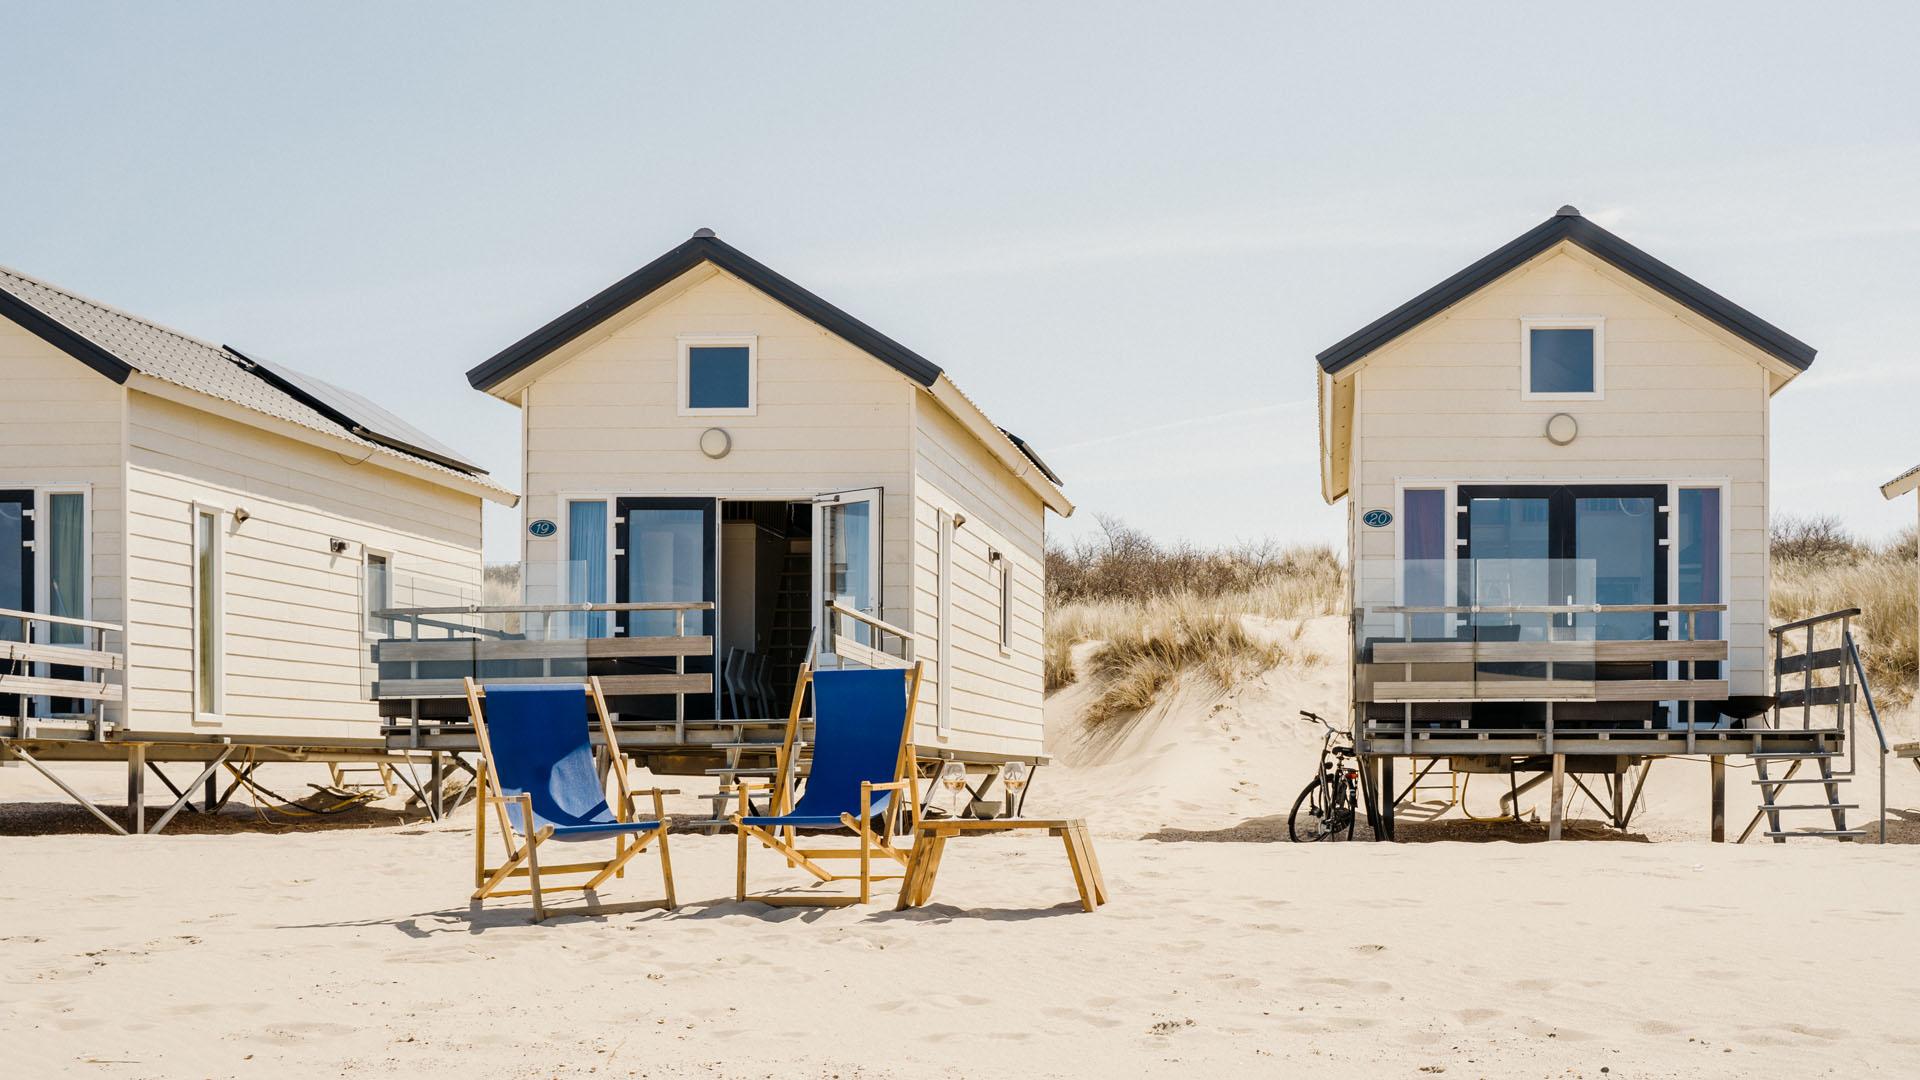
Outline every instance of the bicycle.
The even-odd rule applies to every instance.
[[[1356,828],[1359,788],[1359,775],[1350,731],[1337,729],[1316,714],[1302,710],[1300,718],[1326,727],[1318,772],[1296,799],[1288,819],[1289,839],[1297,843],[1352,839]],[[1346,745],[1336,744],[1336,739],[1347,739]]]

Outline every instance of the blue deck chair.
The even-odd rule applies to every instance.
[[[738,834],[737,900],[753,899],[773,905],[834,906],[870,902],[872,881],[901,878],[902,874],[873,874],[874,856],[893,859],[903,869],[909,854],[893,845],[903,803],[909,819],[906,831],[910,836],[919,824],[919,795],[912,734],[922,670],[917,662],[910,668],[822,670],[802,668],[789,721],[789,748],[797,722],[799,701],[811,683],[815,713],[811,771],[797,802],[789,802],[792,750],[784,751],[774,784],[743,782],[738,785],[739,809],[731,818]],[[757,839],[821,882],[859,880],[858,896],[809,892],[747,896],[746,869],[750,839]],[[798,830],[847,829],[857,835],[858,848],[798,847]],[[748,801],[749,790],[769,788],[772,814],[755,815]],[[858,858],[858,874],[837,874],[820,864],[822,860]]]
[[[589,906],[577,910],[597,914],[676,906],[667,835],[672,821],[664,814],[663,796],[677,792],[665,790],[632,791],[598,677],[585,685],[480,685],[468,677],[465,690],[484,765],[477,803],[474,902],[513,896],[531,896],[536,923],[547,916],[543,893],[581,890],[589,899]],[[624,876],[624,864],[651,845],[657,846],[666,895],[664,899],[613,905],[598,904],[596,889],[612,876]],[[540,866],[540,852],[545,844],[612,841],[615,850],[610,858]],[[608,750],[617,797],[610,804],[584,716],[590,699]],[[507,861],[496,867],[486,866],[486,815],[493,808],[507,849]],[[557,885],[543,883],[543,875],[591,873],[584,883]],[[641,819],[636,799],[651,795],[652,819]],[[527,879],[528,889],[502,888],[521,876]]]

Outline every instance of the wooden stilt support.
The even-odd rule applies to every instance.
[[[1556,753],[1552,756],[1551,787],[1551,803],[1548,836],[1549,841],[1557,841],[1562,838],[1564,809],[1565,754]]]
[[[1711,790],[1711,813],[1710,840],[1716,843],[1724,843],[1726,839],[1726,765],[1724,755],[1714,755],[1710,760]]]
[[[128,769],[127,810],[131,833],[138,834],[146,832],[144,795],[146,764],[146,745],[139,743],[129,744]]]
[[[1386,838],[1391,841],[1396,839],[1395,804],[1394,791],[1395,787],[1393,757],[1389,755],[1384,755],[1380,758],[1381,764],[1381,782],[1379,786],[1383,805],[1382,810],[1382,821]]]
[[[1626,827],[1625,802],[1625,789],[1630,769],[1614,775],[1610,778],[1610,784],[1612,799],[1612,815],[1615,828],[1624,831]]]

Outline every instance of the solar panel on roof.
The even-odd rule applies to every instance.
[[[487,472],[454,450],[364,396],[286,366],[257,359],[229,346],[223,348],[249,365],[255,374],[297,396],[344,427],[367,439],[466,473],[483,475]]]

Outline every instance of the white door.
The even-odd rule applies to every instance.
[[[846,617],[825,618],[829,603],[856,611],[875,619],[881,619],[882,491],[879,487],[824,494],[814,500],[812,567],[815,628],[821,653],[838,656],[837,637],[867,648],[880,646],[871,627]]]

